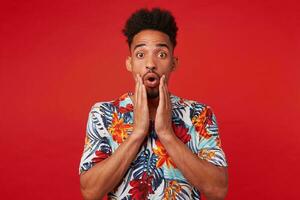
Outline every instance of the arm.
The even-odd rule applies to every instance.
[[[81,174],[80,178],[81,190],[83,196],[85,200],[94,200],[101,199],[107,193],[113,190],[120,182],[124,176],[129,166],[136,156],[142,143],[148,132],[149,124],[149,113],[147,103],[147,99],[145,86],[143,85],[140,77],[138,76],[135,91],[134,104],[135,102],[134,111],[134,123],[133,132],[117,149],[111,156],[95,165],[87,171]]]
[[[221,200],[225,198],[227,191],[228,183],[227,172],[227,168],[223,167],[218,167],[204,160],[200,159],[189,149],[175,135],[173,131],[164,133],[159,137],[161,142],[164,146],[169,155],[187,180],[204,194],[208,200]]]
[[[227,191],[228,185],[228,181],[227,168],[223,167],[218,167],[204,160],[200,159],[184,144],[177,137],[174,133],[171,123],[171,107],[169,95],[166,84],[163,76],[160,85],[160,98],[159,105],[157,111],[155,124],[155,128],[159,138],[161,142],[164,146],[169,155],[187,180],[204,194],[208,200],[220,200],[225,198]]]
[[[98,163],[89,170],[80,175],[81,192],[85,200],[91,200],[102,199],[104,195],[113,190],[122,179],[128,168],[131,163],[135,157],[138,151],[143,140],[137,133],[133,132],[131,136],[121,144],[115,152],[108,158]]]

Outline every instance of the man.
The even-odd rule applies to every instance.
[[[221,146],[215,116],[210,108],[203,104],[178,97],[169,93],[167,87],[170,76],[177,66],[177,58],[173,55],[176,44],[177,27],[173,16],[167,11],[159,9],[140,9],[129,18],[123,31],[127,38],[130,54],[126,61],[127,70],[132,73],[136,84],[134,94],[127,93],[113,101],[96,103],[92,108],[89,116],[84,150],[80,165],[80,177],[81,189],[84,199],[88,200],[101,199],[107,194],[109,199],[201,199],[201,192],[209,200],[225,199],[227,191],[227,164]]]

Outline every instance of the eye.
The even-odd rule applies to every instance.
[[[158,57],[163,59],[167,57],[167,53],[163,52],[159,52]]]
[[[136,52],[136,57],[139,58],[143,58],[144,57],[144,53],[140,52],[138,52],[137,54]]]

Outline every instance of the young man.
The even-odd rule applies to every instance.
[[[136,85],[134,94],[127,93],[113,101],[96,103],[92,108],[89,116],[84,150],[80,165],[80,177],[81,189],[84,199],[88,200],[101,199],[107,194],[110,199],[201,199],[200,192],[209,200],[225,199],[227,191],[227,164],[222,150],[215,116],[210,108],[203,104],[178,97],[169,93],[167,86],[171,73],[176,69],[177,59],[173,54],[176,43],[177,26],[173,17],[168,11],[157,9],[148,10],[142,9],[133,14],[128,20],[123,31],[129,44],[130,54],[126,61],[127,70],[132,73]]]

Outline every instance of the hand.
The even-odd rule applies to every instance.
[[[149,111],[148,106],[146,89],[142,81],[141,75],[137,75],[136,80],[135,92],[134,97],[134,119],[133,134],[137,134],[137,135],[142,137],[143,138],[148,134],[149,126]]]
[[[166,81],[165,79],[165,75],[163,75],[160,80],[159,91],[159,103],[156,114],[155,121],[155,130],[159,137],[169,133],[173,132],[172,125],[172,118],[171,120],[172,114],[172,108],[169,93],[167,87]]]

